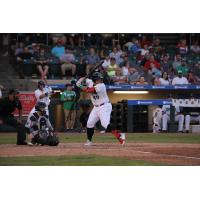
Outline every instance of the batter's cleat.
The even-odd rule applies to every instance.
[[[93,145],[91,141],[90,140],[86,140],[88,141],[83,145],[86,146],[92,146]]]
[[[125,144],[125,134],[123,133],[118,132],[120,131],[115,130],[111,132],[113,133],[112,134],[117,138],[120,143],[121,144]]]
[[[103,130],[99,132],[102,134],[107,133],[105,132],[107,131]]]
[[[124,147],[126,145],[126,141],[124,139],[123,142],[120,144]]]

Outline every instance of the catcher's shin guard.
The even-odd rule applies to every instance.
[[[123,138],[121,133],[117,130],[113,130],[112,133],[118,140],[120,143],[120,144],[124,144],[125,142],[125,138]]]

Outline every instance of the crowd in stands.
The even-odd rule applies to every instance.
[[[89,34],[84,38],[82,34],[49,34],[48,39],[46,34],[18,34],[18,41],[12,44],[10,50],[10,61],[20,78],[27,76],[26,71],[31,71],[31,75],[34,79],[34,74],[38,73],[40,79],[54,79],[56,75],[55,71],[59,71],[56,79],[66,79],[75,76],[79,77],[84,76],[89,73],[93,66],[95,66],[100,60],[104,60],[100,71],[104,74],[106,83],[109,84],[155,85],[200,84],[200,48],[198,40],[194,40],[192,45],[188,46],[186,38],[181,38],[177,45],[168,47],[161,44],[159,38],[154,38],[149,34],[144,34],[133,37],[124,35],[123,39],[119,40],[114,36],[98,34]],[[50,41],[47,46],[46,40]]]

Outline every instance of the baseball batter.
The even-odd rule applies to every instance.
[[[81,78],[77,81],[76,85],[82,89],[82,91],[90,93],[92,103],[94,107],[93,108],[89,116],[87,123],[87,142],[84,144],[87,146],[91,146],[92,144],[92,136],[93,138],[95,124],[100,120],[101,124],[105,129],[106,130],[110,124],[110,118],[112,110],[112,106],[107,95],[106,88],[106,87],[102,80],[103,80],[103,78],[101,74],[102,73],[96,72],[92,75],[92,80],[90,79],[86,79],[86,87],[82,86],[82,83],[85,78]],[[124,146],[125,142],[124,134],[120,133],[119,131],[115,130],[111,127],[112,133],[119,141]]]

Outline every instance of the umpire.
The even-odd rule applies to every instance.
[[[25,126],[21,123],[22,109],[21,103],[17,96],[18,93],[19,95],[19,92],[14,89],[10,89],[8,95],[8,97],[3,97],[5,98],[0,99],[0,124],[3,123],[8,124],[16,128],[17,130],[17,145],[27,145],[26,138],[26,131]],[[14,117],[12,113],[14,112],[16,108],[19,110],[19,121],[17,121]]]

